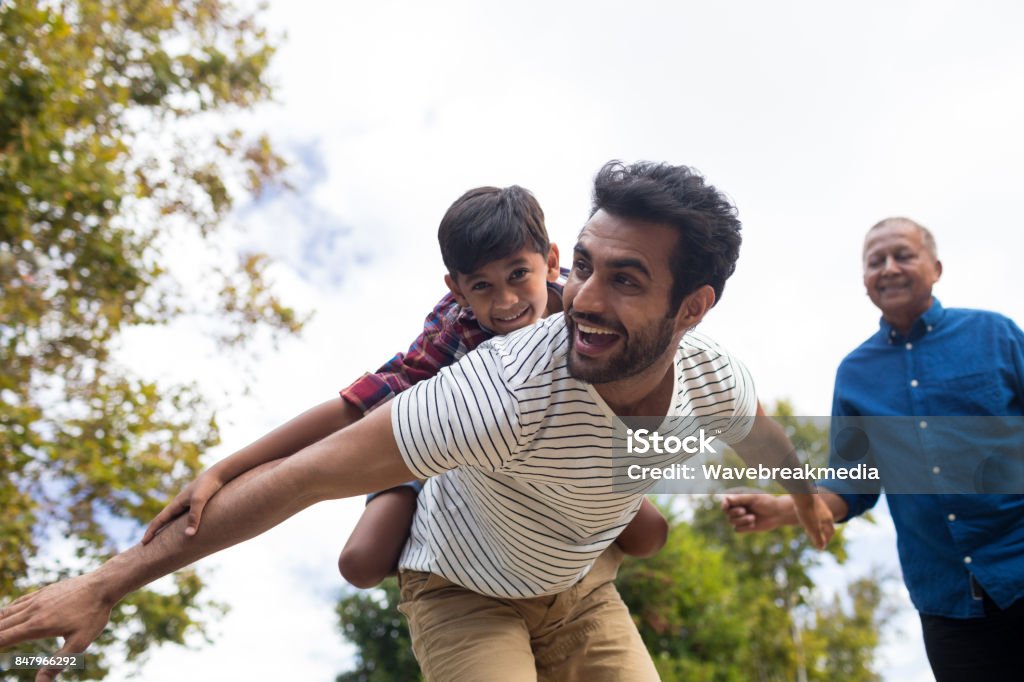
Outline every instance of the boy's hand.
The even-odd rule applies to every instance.
[[[109,619],[112,606],[102,600],[100,587],[94,583],[92,573],[52,584],[36,592],[24,596],[0,609],[0,649],[27,641],[58,636],[65,638],[64,644],[55,656],[82,652],[101,634]],[[45,682],[55,679],[59,672],[59,668],[42,668],[36,676],[36,682]]]
[[[187,511],[188,515],[188,524],[185,531],[186,535],[193,535],[197,532],[201,519],[203,510],[208,502],[223,486],[225,482],[221,478],[214,467],[203,472],[171,501],[149,524],[142,539],[142,544],[148,544],[158,532]]]

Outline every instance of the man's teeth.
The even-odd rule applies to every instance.
[[[495,316],[495,319],[502,322],[508,322],[516,319],[522,316],[526,312],[525,308],[524,310],[511,316],[507,317],[501,317]]]
[[[578,323],[577,326],[580,331],[584,333],[591,334],[597,334],[612,335],[616,334],[616,332],[589,326],[582,324]]]

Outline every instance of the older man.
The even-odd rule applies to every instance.
[[[943,445],[924,436],[944,416],[1001,417],[1018,425],[1024,410],[1024,334],[1009,318],[987,311],[944,308],[931,292],[943,272],[932,234],[908,218],[887,218],[869,229],[863,249],[863,280],[869,298],[882,313],[880,329],[844,359],[836,375],[833,416],[926,417],[902,422],[922,431],[918,437],[900,439],[911,451],[875,453],[874,458],[924,461]],[[1024,630],[1024,495],[890,494],[887,501],[895,524],[904,579],[920,615],[929,660],[938,680],[1017,680],[1024,669],[1024,650],[1019,643]],[[724,500],[723,507],[738,531],[766,530],[794,521],[788,497],[733,495]],[[861,491],[823,494],[837,519],[848,520],[875,505],[879,494]],[[946,466],[928,466],[925,474],[940,480]],[[1021,493],[1012,481],[1003,481],[1003,493]],[[842,452],[832,458],[836,466],[845,464]]]
[[[210,501],[196,535],[184,535],[185,516],[146,545],[133,547],[90,574],[50,586],[0,610],[0,647],[53,634],[66,636],[65,651],[82,651],[103,629],[113,604],[134,589],[212,552],[252,537],[317,501],[385,489],[415,477],[431,478],[437,492],[415,520],[410,563],[402,565],[403,610],[409,620],[417,657],[428,679],[568,680],[573,679],[657,679],[654,667],[608,575],[591,579],[590,568],[640,506],[643,485],[625,490],[613,485],[612,421],[615,416],[654,415],[682,416],[679,424],[713,425],[719,437],[750,457],[768,448],[782,460],[796,463],[784,432],[770,421],[747,419],[760,411],[748,373],[735,358],[692,330],[721,295],[739,252],[739,223],[730,202],[686,166],[609,164],[596,176],[594,212],[580,234],[564,298],[566,313],[492,341],[345,429],[266,470],[255,470],[231,483]],[[795,495],[797,512],[817,547],[831,536],[831,514],[817,495]]]

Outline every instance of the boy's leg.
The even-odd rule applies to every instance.
[[[624,553],[613,543],[596,561],[590,573],[574,587],[559,596],[559,601],[552,610],[554,617],[548,631],[535,638],[533,645],[537,663],[538,679],[543,681],[584,680],[595,682],[625,680],[640,682],[656,682],[660,677],[631,617],[613,582]],[[556,618],[560,609],[564,610],[564,618]]]
[[[363,589],[377,586],[386,576],[396,573],[398,560],[408,538],[417,503],[417,495],[422,486],[416,481],[371,495],[365,509],[347,541],[339,557],[338,564],[340,573],[350,584]]]
[[[426,680],[432,682],[468,681],[536,682],[537,674],[527,626],[515,600],[498,599],[473,592],[435,574],[402,570],[399,576],[401,595],[399,609],[406,617],[412,639],[414,653]]]

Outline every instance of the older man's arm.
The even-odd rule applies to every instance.
[[[193,537],[183,533],[188,517],[179,517],[147,545],[135,545],[88,574],[57,583],[23,597],[0,610],[0,648],[33,639],[56,636],[67,638],[61,653],[81,652],[99,635],[105,625],[113,605],[129,593],[169,573],[224,548],[252,538],[316,502],[384,489],[414,478],[400,456],[390,420],[391,406],[386,404],[356,424],[319,441],[291,457],[265,464],[231,481],[208,504],[201,527]],[[39,680],[53,679],[48,673],[40,673]]]

